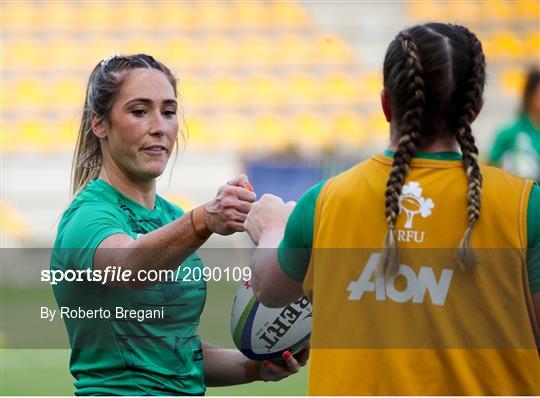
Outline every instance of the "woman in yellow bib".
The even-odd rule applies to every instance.
[[[465,27],[431,22],[402,31],[389,45],[384,62],[384,88],[381,95],[382,108],[390,127],[389,149],[310,189],[295,206],[269,194],[253,205],[244,225],[259,248],[252,258],[252,284],[259,299],[268,306],[281,306],[305,294],[311,297],[314,307],[309,378],[309,394],[322,395],[540,395],[540,363],[538,353],[540,306],[540,188],[529,181],[512,176],[494,167],[480,166],[471,125],[482,107],[485,78],[485,60],[480,40]]]

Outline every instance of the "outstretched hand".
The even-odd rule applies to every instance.
[[[244,231],[244,223],[248,213],[251,209],[251,205],[256,199],[256,194],[245,188],[249,182],[247,176],[243,174],[231,180],[219,188],[215,198],[204,205],[205,213],[205,222],[210,231],[222,235],[229,235],[238,232]]]
[[[260,238],[264,231],[272,229],[284,229],[287,223],[288,218],[294,209],[296,203],[292,201],[290,202],[284,203],[282,199],[274,195],[266,194],[261,197],[261,199],[252,205],[251,210],[245,221],[244,226],[250,237],[255,244],[259,244]]]

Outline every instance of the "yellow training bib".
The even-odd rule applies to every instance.
[[[312,258],[304,283],[305,292],[312,297],[314,308],[309,393],[317,395],[540,395],[540,362],[534,339],[534,329],[538,327],[532,308],[525,259],[527,243],[526,228],[527,208],[532,182],[517,178],[493,167],[482,167],[483,180],[481,213],[473,233],[472,244],[480,262],[472,269],[462,270],[456,260],[455,251],[466,229],[467,217],[467,179],[461,161],[414,159],[403,187],[396,229],[401,264],[396,278],[387,281],[375,271],[386,231],[385,208],[385,189],[392,162],[390,157],[375,156],[327,182],[317,200]]]

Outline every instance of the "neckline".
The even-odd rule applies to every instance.
[[[152,215],[155,213],[160,211],[159,201],[159,197],[156,193],[155,201],[153,209],[149,209],[125,195],[113,186],[104,180],[98,178],[94,180],[97,185],[103,188],[119,197],[126,202],[132,207],[136,208],[139,211],[146,215]]]
[[[435,160],[454,161],[458,160],[462,160],[462,156],[459,152],[451,151],[443,151],[439,152],[418,152],[413,155],[413,158],[420,159]],[[382,154],[387,157],[393,158],[396,152],[386,149]]]

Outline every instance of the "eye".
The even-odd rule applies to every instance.
[[[134,109],[136,110],[132,110],[131,112],[134,116],[139,118],[143,116],[146,113],[145,110],[141,109]]]
[[[171,118],[175,116],[176,115],[176,111],[172,110],[167,110],[162,113],[168,118]]]

